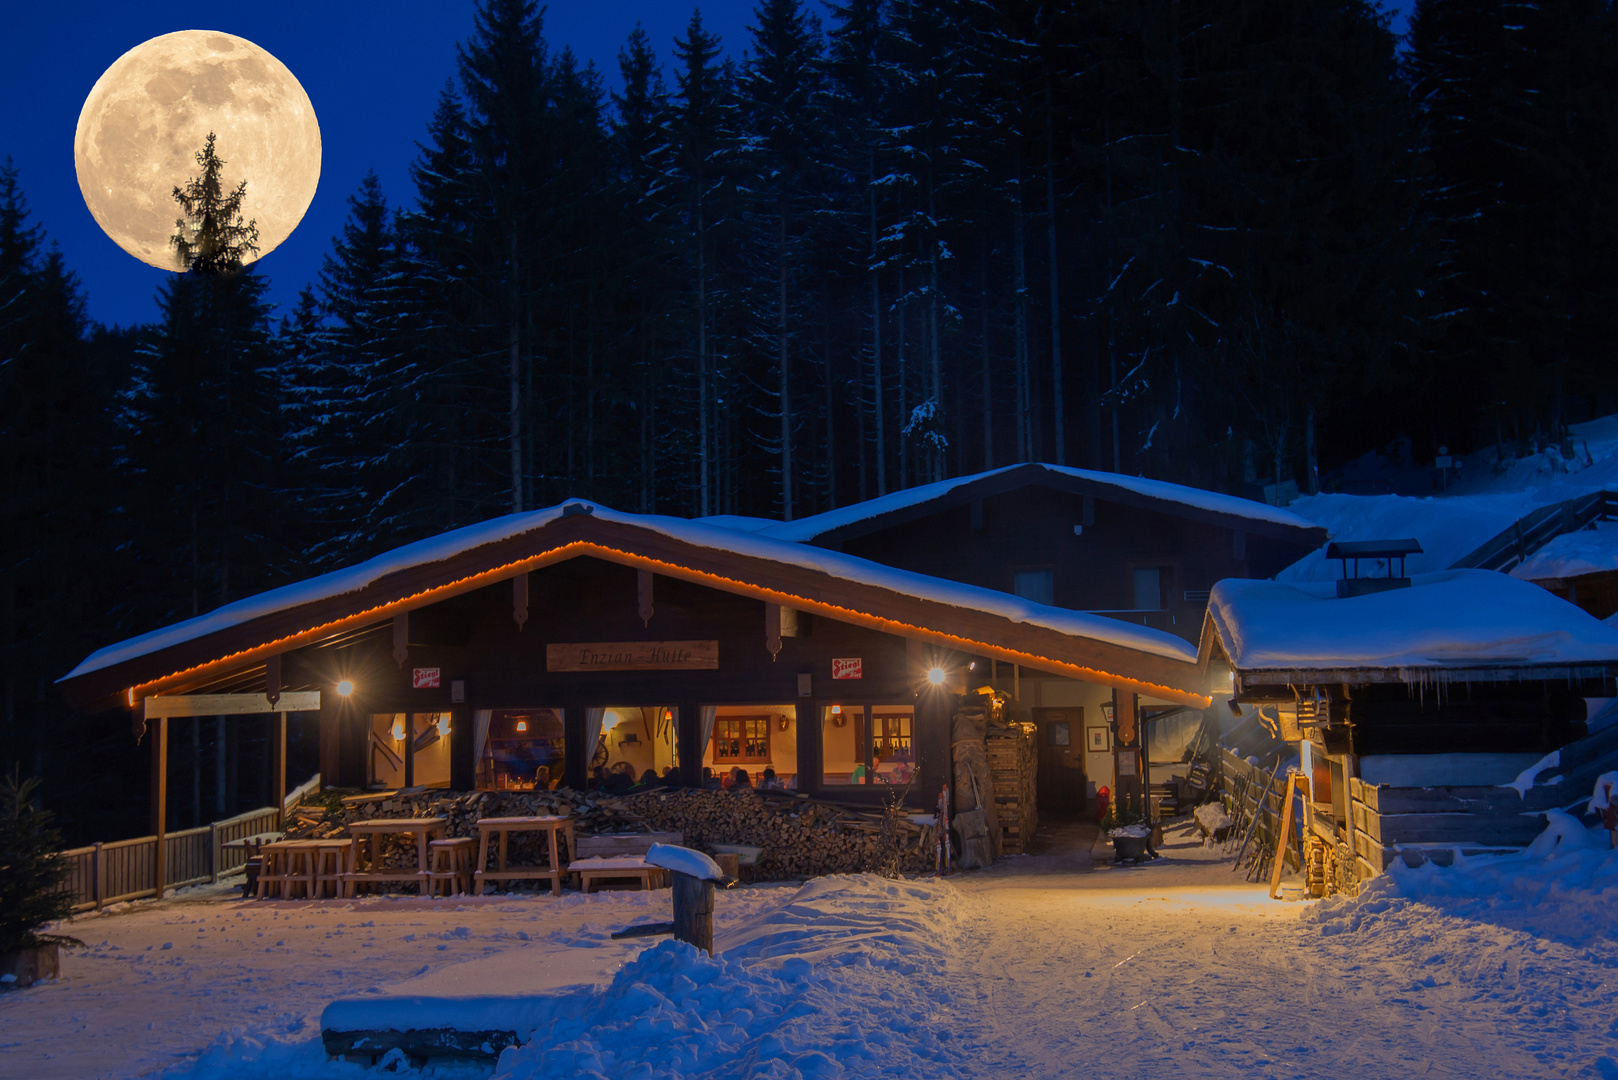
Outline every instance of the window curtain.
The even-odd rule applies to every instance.
[[[601,737],[605,708],[586,708],[585,713],[586,724],[585,753],[585,763],[588,770],[594,757]]]
[[[482,760],[487,743],[492,716],[492,710],[483,709],[473,711],[473,741],[474,777],[480,772]]]
[[[702,706],[699,711],[700,723],[699,740],[697,744],[697,764],[699,768],[703,757],[706,753],[711,741],[715,724],[717,712],[717,706]]]

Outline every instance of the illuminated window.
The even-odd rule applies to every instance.
[[[372,714],[367,752],[367,778],[371,788],[396,789],[405,786],[406,731],[410,731],[414,744],[413,780],[416,786],[447,787],[450,779],[450,717],[448,713]]]
[[[565,763],[564,710],[541,708],[522,709],[477,711],[473,715],[474,758],[477,762],[477,784],[480,789],[505,790],[544,790],[558,786],[562,780]]]
[[[890,784],[905,785],[915,777],[914,710],[909,706],[865,705],[833,705],[822,709],[822,784],[830,786]]]

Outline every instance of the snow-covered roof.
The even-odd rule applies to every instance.
[[[1539,587],[1493,571],[1452,570],[1414,576],[1410,587],[1339,600],[1333,583],[1229,579],[1215,584],[1207,614],[1236,672],[1395,669],[1413,672],[1492,668],[1505,677],[1524,667],[1618,668],[1618,631]]]
[[[1591,529],[1562,535],[1551,540],[1525,561],[1511,570],[1512,576],[1529,581],[1545,581],[1573,578],[1590,574],[1618,570],[1618,523],[1602,523]]]
[[[59,681],[63,682],[251,622],[255,619],[354,593],[395,573],[440,562],[497,542],[512,540],[574,514],[588,514],[597,521],[633,526],[697,547],[821,572],[837,579],[880,588],[909,597],[996,616],[1070,636],[1114,645],[1174,661],[1195,662],[1195,649],[1178,636],[1097,615],[1038,604],[1010,594],[889,567],[862,558],[720,526],[671,517],[624,513],[582,500],[571,500],[546,509],[506,516],[406,545],[354,566],[239,600],[203,615],[99,649]]]
[[[726,528],[742,532],[756,533],[781,524],[777,519],[731,514],[718,514],[691,519],[698,523]]]
[[[791,522],[777,523],[758,531],[761,535],[798,542],[809,542],[830,532],[943,498],[964,487],[1026,469],[1030,484],[1043,479],[1064,483],[1078,481],[1115,490],[1120,498],[1144,498],[1178,505],[1190,510],[1248,519],[1256,523],[1310,530],[1319,529],[1317,524],[1288,510],[1247,499],[1158,480],[1042,463],[1016,465],[914,487]]]
[[[561,505],[542,510],[503,516],[399,547],[355,565],[238,600],[204,614],[97,650],[59,681],[65,681],[262,617],[358,590],[392,573],[433,562],[535,529],[561,516]]]

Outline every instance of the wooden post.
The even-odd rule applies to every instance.
[[[672,890],[673,914],[673,935],[676,940],[683,941],[711,954],[713,950],[713,933],[714,883],[674,871]]]
[[[1272,899],[1279,898],[1280,884],[1284,869],[1284,857],[1290,840],[1293,818],[1294,792],[1299,789],[1300,777],[1295,773],[1289,775],[1282,808],[1280,829],[1276,841],[1275,855],[1272,867],[1269,893]]]
[[[271,782],[274,805],[278,827],[284,827],[283,812],[286,790],[286,713],[277,712],[272,715],[271,750]]]
[[[157,898],[162,899],[166,873],[166,811],[167,789],[167,717],[156,717],[147,721],[152,747],[150,799],[151,827],[155,838],[154,867],[154,881]]]
[[[403,754],[404,762],[404,787],[409,788],[415,786],[414,767],[416,738],[414,728],[415,714],[406,712],[404,725],[405,733]]]

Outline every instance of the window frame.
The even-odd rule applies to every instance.
[[[767,713],[757,716],[745,715],[728,717],[716,715],[710,741],[712,752],[713,767],[736,765],[770,765],[773,761],[771,741],[772,733],[770,729],[772,717]],[[743,745],[749,742],[749,737],[745,731],[745,725],[756,720],[761,723],[763,738],[763,756],[754,756],[744,753],[736,757],[722,756],[720,750],[720,741],[722,737],[722,725],[739,724],[744,726],[736,740]]]

